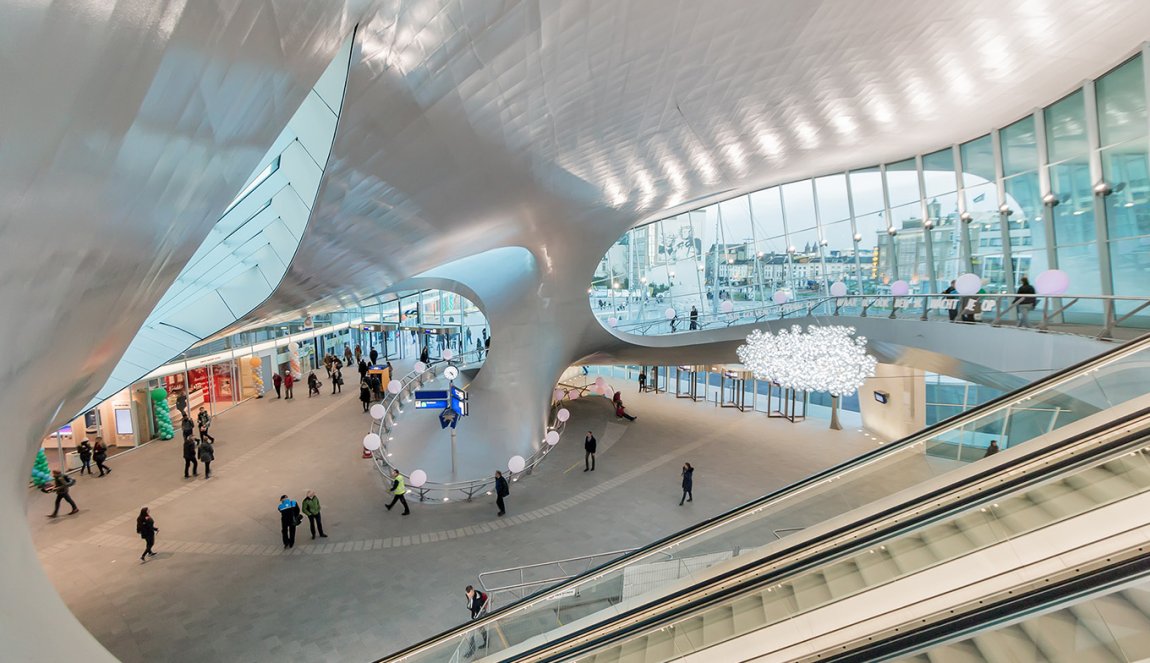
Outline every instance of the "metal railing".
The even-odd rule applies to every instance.
[[[393,441],[395,424],[399,416],[405,412],[404,404],[414,401],[414,390],[436,377],[443,368],[454,366],[461,369],[481,362],[486,351],[478,349],[462,353],[449,360],[442,359],[429,362],[423,371],[411,370],[399,380],[402,386],[397,394],[387,393],[381,401],[375,401],[370,405],[383,404],[384,416],[380,419],[373,418],[368,432],[378,434],[381,439],[381,448],[372,452],[372,459],[377,469],[385,480],[390,481],[392,469],[398,470],[405,480],[409,494],[414,494],[420,502],[445,503],[454,500],[471,501],[478,494],[493,494],[494,476],[455,482],[443,482],[427,481],[419,486],[412,486],[409,473],[397,467],[389,460],[392,455],[388,443]],[[506,476],[510,482],[517,482],[521,478],[531,475],[534,470],[550,452],[553,447],[544,440],[536,451],[525,459],[525,468],[519,473],[508,472]],[[562,439],[567,423],[558,420],[557,413],[561,406],[555,405],[551,409],[549,431],[558,431]]]
[[[1021,296],[1017,294],[918,294],[902,296],[882,295],[856,295],[802,299],[781,304],[770,304],[740,308],[736,307],[728,312],[700,314],[692,319],[689,314],[646,319],[617,323],[612,329],[619,332],[641,335],[660,335],[717,329],[788,318],[849,316],[944,321],[960,324],[989,324],[995,327],[1016,324],[1019,316],[1018,302]],[[1101,340],[1121,340],[1114,334],[1121,329],[1132,330],[1127,339],[1150,327],[1150,314],[1137,316],[1150,306],[1150,297],[1136,297],[1062,294],[1058,296],[1034,296],[1040,303],[1026,315],[1033,317],[1031,329],[1038,332],[1057,332],[1091,336]],[[607,316],[599,314],[601,321]]]
[[[513,603],[535,592],[562,581],[582,574],[598,565],[632,552],[637,549],[632,548],[602,553],[599,553],[504,569],[483,572],[478,575],[479,584],[489,597],[489,604],[494,608],[497,596],[509,596],[510,600],[503,603]]]

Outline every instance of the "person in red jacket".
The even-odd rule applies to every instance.
[[[293,399],[293,386],[295,379],[291,371],[290,370],[285,373],[283,381],[285,392],[285,399]]]

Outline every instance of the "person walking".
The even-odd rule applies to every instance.
[[[215,442],[214,436],[210,435],[209,431],[212,419],[205,407],[201,406],[198,413],[197,420],[199,435],[201,440],[207,440],[213,443]]]
[[[681,484],[683,493],[680,503],[681,507],[685,501],[693,501],[693,477],[694,467],[689,463],[684,463],[681,473],[682,480]]]
[[[182,432],[184,440],[188,440],[192,438],[195,430],[195,425],[190,417],[184,417],[181,422]]]
[[[696,306],[692,305],[691,310],[689,316],[690,323],[689,328],[691,330],[695,330],[699,329],[698,324],[699,313]]]
[[[181,413],[182,417],[186,418],[189,416],[188,411],[188,400],[186,391],[182,390],[178,393],[175,403],[177,410]]]
[[[314,491],[308,490],[302,504],[302,513],[308,518],[311,537],[314,540],[317,534],[317,528],[319,537],[323,538],[327,538],[322,526],[320,502]]]
[[[183,457],[185,462],[184,471],[184,477],[189,479],[189,467],[192,471],[191,476],[198,476],[197,446],[196,442],[193,438],[189,437],[184,439],[183,448]]]
[[[307,380],[308,390],[308,397],[310,398],[314,395],[319,395],[319,386],[320,384],[318,379],[313,372],[309,372]]]
[[[498,469],[495,473],[495,489],[497,498],[496,503],[499,510],[496,516],[503,516],[505,513],[505,505],[504,498],[509,496],[509,484]]]
[[[354,349],[354,356],[357,363],[363,360],[362,359],[363,354],[360,346],[356,345]]]
[[[353,354],[351,349],[349,345],[345,343],[344,352],[344,364],[350,366],[352,363],[353,358]]]
[[[278,506],[278,510],[281,518],[281,532],[284,549],[294,548],[296,529],[302,521],[302,517],[299,506],[295,501],[290,499],[287,495],[281,495],[280,502]]]
[[[429,363],[429,347],[425,344],[422,349],[419,356],[419,361],[426,365]]]
[[[1027,295],[1016,298],[1015,303],[1018,314],[1018,322],[1017,326],[1021,328],[1030,328],[1029,315],[1034,309],[1037,303],[1037,299],[1033,296],[1036,292],[1035,288],[1030,283],[1027,277],[1020,278],[1020,285],[1017,291],[1018,295]]]
[[[141,562],[145,562],[147,557],[155,556],[157,554],[153,550],[155,540],[155,536],[158,530],[152,517],[150,516],[148,507],[143,507],[140,512],[137,521],[136,532],[146,541],[146,547],[140,558]]]
[[[103,441],[102,437],[97,437],[93,447],[93,460],[96,464],[99,471],[99,478],[111,473],[111,468],[107,467],[104,462],[107,457],[107,446]]]
[[[394,496],[390,504],[386,505],[388,511],[398,502],[402,503],[404,510],[403,515],[409,515],[410,511],[406,500],[404,496],[407,492],[404,479],[398,469],[392,469],[392,482],[390,491]]]
[[[678,319],[677,312],[672,309],[673,313],[670,319],[670,329],[671,333],[676,333],[677,329]]]
[[[46,493],[53,492],[56,494],[54,511],[46,517],[53,518],[57,517],[61,501],[66,501],[71,505],[72,509],[68,515],[76,514],[79,510],[78,507],[69,494],[70,488],[76,483],[72,478],[64,474],[59,470],[52,470],[53,484],[50,488],[46,486],[40,490]]]
[[[214,457],[214,441],[210,442],[206,440],[201,440],[198,449],[198,456],[199,460],[202,464],[205,471],[205,479],[210,479],[211,475],[210,467]]]
[[[642,368],[639,374],[638,379],[638,384],[639,392],[644,392],[647,388],[647,375],[645,369],[646,368]]]
[[[369,353],[370,365],[374,366],[377,364],[378,358],[378,354],[377,350],[373,347],[369,348]]]
[[[585,440],[585,472],[590,471],[594,471],[595,467],[595,455],[597,447],[597,440],[591,431],[588,431]]]
[[[339,367],[334,367],[332,374],[332,394],[341,393],[341,389],[343,381],[342,372]]]
[[[90,465],[92,456],[92,448],[88,440],[86,439],[77,447],[77,452],[81,463],[80,474],[82,474],[86,471],[90,476],[92,473]]]
[[[281,387],[283,380],[280,374],[278,372],[273,375],[272,381],[275,391],[277,395],[277,399],[282,397],[281,391]]]
[[[293,399],[293,387],[295,380],[294,375],[290,369],[285,372],[283,384],[284,384],[285,395],[285,399]]]
[[[943,293],[946,297],[948,308],[948,315],[951,322],[955,321],[959,313],[959,302],[958,293],[955,280],[951,280],[948,288]]]

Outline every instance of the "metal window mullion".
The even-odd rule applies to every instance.
[[[956,176],[959,216],[960,258],[966,273],[973,272],[972,253],[970,239],[969,224],[961,218],[967,213],[964,180],[963,182],[964,169],[960,144],[953,144],[952,150]]]
[[[1000,232],[1002,240],[1003,279],[1008,289],[1013,289],[1015,281],[1013,271],[1013,259],[1010,238],[1010,216],[999,211],[1000,223]],[[992,148],[995,170],[996,189],[999,208],[1006,204],[1004,169],[1000,129],[991,130]]]
[[[1106,203],[1105,196],[1095,195],[1091,189],[1094,206],[1094,216],[1096,248],[1098,258],[1101,295],[1113,295],[1112,271],[1109,242]],[[1101,159],[1100,134],[1098,119],[1095,81],[1089,80],[1083,86],[1087,134],[1089,146],[1089,162],[1092,185],[1104,180]],[[1114,318],[1113,303],[1109,302],[1104,305],[1108,330],[1112,326]]]
[[[854,249],[853,254],[856,270],[856,284],[860,295],[863,294],[861,261],[859,247],[860,242],[855,239],[859,234],[853,202],[853,195],[850,175],[850,171],[846,171],[844,174],[846,178],[846,186],[848,210],[852,234],[851,238]]]
[[[891,271],[891,276],[894,281],[900,279],[899,269],[894,237],[891,235],[890,230],[893,226],[893,218],[886,175],[886,164],[880,164],[879,167],[881,186],[882,186],[884,219],[886,223],[886,242],[888,246],[888,260]]]
[[[790,245],[790,238],[785,201],[783,194],[782,185],[776,187],[779,198],[779,207],[781,214],[783,226],[784,240],[784,261],[784,275],[783,277],[784,287],[789,286],[791,282],[793,273],[793,264],[792,266],[793,255],[787,252],[787,249]]]
[[[933,246],[932,230],[933,222],[929,218],[929,214],[925,182],[925,176],[922,155],[917,155],[915,159],[918,178],[920,201],[920,208],[923,221],[924,246],[927,264],[927,276],[930,284],[926,292],[931,293],[936,290],[937,284]],[[922,302],[922,317],[926,319],[928,307],[928,301],[925,297]],[[931,226],[928,228],[928,220]]]
[[[1045,250],[1047,259],[1047,267],[1055,270],[1058,266],[1058,260],[1054,224],[1054,207],[1045,203],[1045,197],[1050,194],[1058,195],[1053,190],[1049,167],[1049,153],[1046,137],[1045,115],[1043,109],[1038,109],[1033,112],[1038,160],[1038,167],[1040,190],[1040,195],[1042,199],[1042,220],[1046,242]]]
[[[823,295],[829,295],[829,287],[830,283],[828,275],[827,262],[824,243],[824,232],[821,221],[821,215],[815,178],[811,177],[812,196],[815,214],[817,243],[820,263],[820,268],[824,285]]]

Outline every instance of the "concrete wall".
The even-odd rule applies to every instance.
[[[875,376],[866,380],[858,392],[863,427],[885,441],[900,439],[921,430],[926,424],[926,395],[925,372],[914,368],[880,363],[876,368]],[[876,390],[888,394],[887,403],[883,404],[873,397]]]

